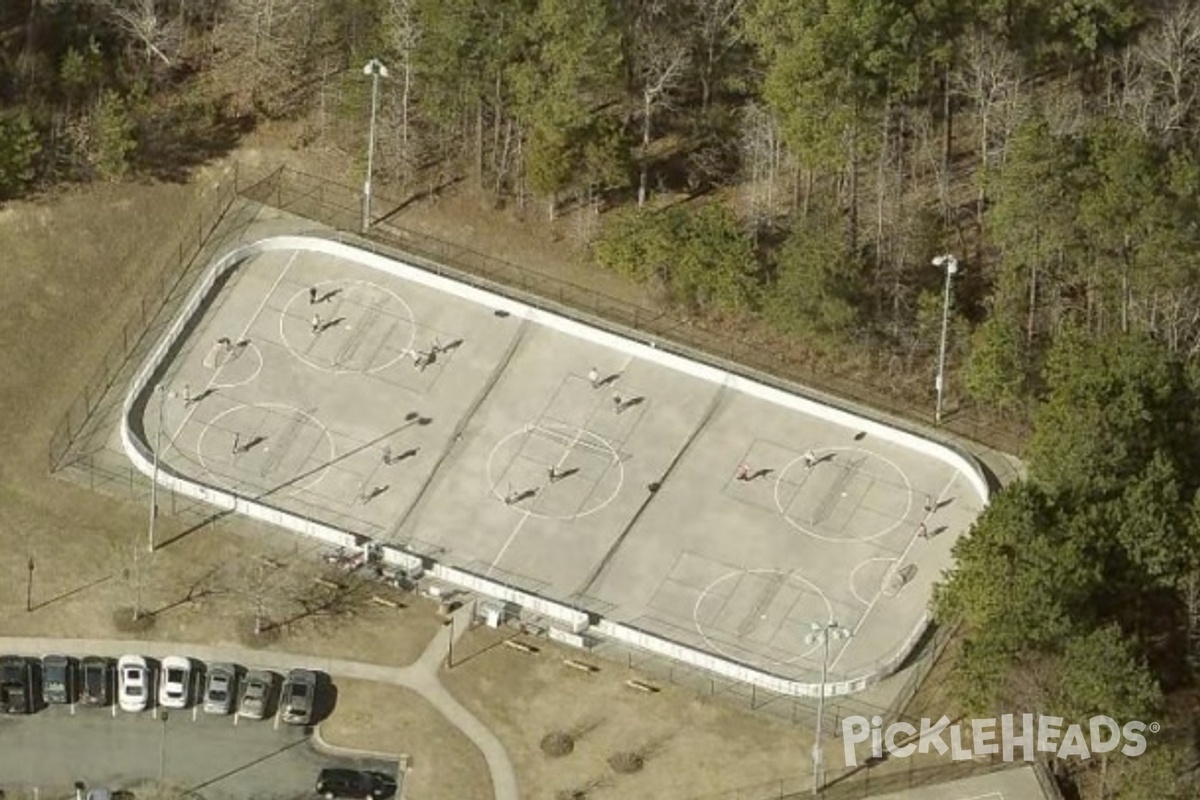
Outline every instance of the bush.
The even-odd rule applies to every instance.
[[[710,204],[695,210],[673,208],[662,211],[628,210],[615,214],[594,246],[594,258],[603,266],[642,283],[652,283],[660,287],[671,302],[693,311],[717,310],[736,311],[750,307],[754,292],[754,280],[759,270],[751,239],[732,214],[720,205]]]

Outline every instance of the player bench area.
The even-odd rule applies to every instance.
[[[946,460],[886,438],[876,426],[788,401],[736,377],[404,267],[386,271],[353,255],[301,248],[260,253],[244,262],[219,286],[174,352],[158,384],[170,389],[163,408],[162,466],[183,475],[415,552],[775,674],[810,678],[822,657],[805,639],[811,624],[835,620],[856,635],[831,651],[830,669],[849,676],[890,655],[923,616],[931,582],[949,562],[949,543],[974,520],[984,501],[970,475]],[[143,431],[156,431],[155,403],[141,404]]]

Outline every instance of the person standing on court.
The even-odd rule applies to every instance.
[[[600,378],[597,368],[593,366],[588,373],[588,378],[593,389],[599,388]]]
[[[317,287],[313,286],[308,289],[309,305],[315,305],[317,301],[318,292]]]

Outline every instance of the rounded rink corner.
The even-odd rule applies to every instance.
[[[357,550],[369,543],[384,563],[482,595],[549,623],[557,639],[583,647],[611,641],[784,696],[851,695],[896,672],[921,639],[930,621],[927,609],[933,578],[950,565],[949,548],[988,502],[989,486],[982,468],[970,455],[917,434],[757,381],[425,269],[329,237],[271,236],[230,250],[206,269],[136,375],[124,398],[119,433],[122,448],[134,467],[168,491],[306,536],[324,546]],[[452,563],[435,549],[339,527],[342,516],[314,514],[309,506],[287,507],[296,494],[339,489],[329,464],[354,458],[362,466],[354,502],[386,510],[404,494],[399,469],[418,462],[429,443],[393,455],[391,440],[349,441],[327,420],[323,403],[288,402],[295,375],[279,380],[283,398],[237,398],[237,409],[216,413],[201,427],[191,416],[214,390],[253,393],[274,358],[307,365],[324,380],[397,374],[425,392],[457,356],[453,341],[433,339],[424,363],[406,358],[425,344],[425,330],[448,315],[428,321],[399,285],[478,306],[497,320],[569,337],[594,352],[604,348],[624,361],[675,374],[722,397],[731,394],[799,416],[829,442],[777,449],[770,481],[731,480],[735,498],[707,492],[706,502],[737,502],[778,524],[767,534],[796,557],[785,567],[750,545],[735,553],[716,553],[726,542],[714,537],[703,557],[679,550],[680,573],[659,569],[644,604],[631,612],[578,594],[503,579],[507,572],[478,567],[492,559],[476,557]],[[640,435],[621,432],[652,411],[653,401],[614,415],[589,373],[590,355],[569,390],[604,410],[589,420],[538,421],[517,411],[498,418],[477,462],[459,468],[478,485],[480,513],[504,529],[488,546],[521,558],[521,547],[561,547],[564,537],[586,535],[605,514],[624,514],[625,504],[660,503],[680,482],[670,478],[664,486],[635,472],[647,459],[622,452]],[[283,274],[297,261],[345,262],[377,279],[346,278],[360,297],[332,298],[276,280],[253,313],[267,317],[283,343],[229,337],[225,345],[189,342],[237,273],[269,258],[286,261]],[[585,492],[580,479],[558,481],[541,511],[504,508],[502,482],[531,452],[517,447],[521,438],[542,430],[572,453],[590,445],[589,468],[598,476]],[[152,398],[177,359],[191,352],[210,378],[207,388],[192,380],[178,426],[156,456],[153,444],[163,436],[161,401]],[[853,634],[820,664],[820,649],[805,643],[803,625],[835,619]],[[191,425],[200,444],[190,452],[178,433]],[[591,579],[600,583],[612,564],[598,557]],[[261,490],[254,480],[289,484],[290,491]],[[499,359],[492,382],[502,381],[509,361]],[[339,314],[339,302],[358,301],[355,314]],[[559,525],[561,530],[533,531],[534,525]],[[744,458],[732,455],[728,475]]]

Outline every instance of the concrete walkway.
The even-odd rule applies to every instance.
[[[468,628],[471,605],[467,604],[456,612],[453,626],[445,626],[439,631],[415,663],[406,667],[394,667],[308,655],[243,648],[214,647],[200,644],[129,640],[102,640],[23,637],[0,637],[0,652],[39,657],[52,653],[114,657],[134,653],[161,659],[167,655],[182,654],[207,662],[231,662],[245,666],[283,670],[304,668],[322,671],[333,677],[351,678],[401,686],[419,693],[475,744],[485,758],[490,774],[495,800],[518,800],[519,796],[514,768],[502,743],[488,728],[459,703],[439,681],[437,671],[449,647],[449,638],[453,630],[456,640]]]

